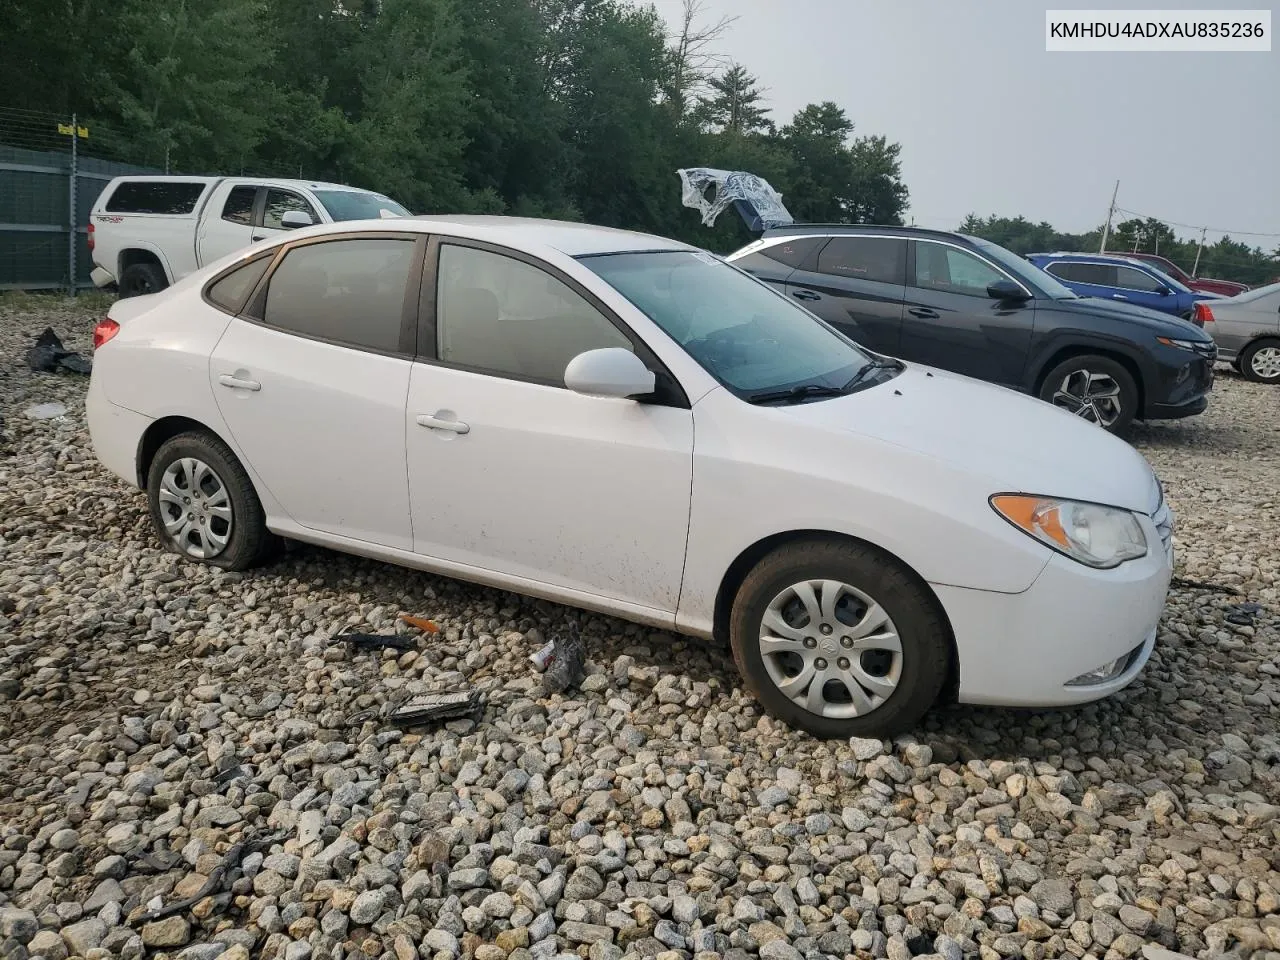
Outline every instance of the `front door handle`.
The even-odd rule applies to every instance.
[[[936,319],[941,315],[932,309],[922,308],[911,308],[907,311],[913,316],[922,319]]]
[[[815,301],[821,299],[820,295],[814,292],[805,290],[792,292],[792,296],[797,299],[809,301]]]
[[[1121,294],[1113,294],[1113,299],[1122,300],[1126,300],[1130,299],[1126,296]]]
[[[468,424],[455,420],[448,420],[430,415],[420,415],[416,417],[416,422],[421,426],[432,429],[448,431],[461,435],[469,433],[470,428]]]
[[[232,375],[220,375],[218,378],[220,384],[229,388],[245,390],[256,392],[261,390],[261,383],[255,380],[247,379]]]

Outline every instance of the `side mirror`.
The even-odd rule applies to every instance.
[[[566,387],[578,393],[600,397],[627,398],[649,394],[655,390],[656,377],[634,353],[624,348],[614,347],[589,350],[574,357],[566,367],[564,378]]]
[[[1168,296],[1172,294],[1172,289],[1165,285],[1161,285],[1161,286],[1157,288],[1157,294],[1163,297]]]
[[[298,210],[291,210],[284,213],[281,220],[282,227],[286,229],[294,229],[313,225],[313,221],[311,217],[307,212]]]
[[[1003,279],[991,282],[987,288],[989,298],[1005,301],[1026,301],[1029,297],[1025,290],[1011,280]]]

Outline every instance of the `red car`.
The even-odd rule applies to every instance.
[[[1200,278],[1193,278],[1171,261],[1166,258],[1154,254],[1123,251],[1111,251],[1113,254],[1148,262],[1194,291],[1220,294],[1225,297],[1232,297],[1251,289],[1247,285],[1231,281]]]

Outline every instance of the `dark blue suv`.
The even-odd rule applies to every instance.
[[[1194,320],[1194,305],[1196,301],[1218,299],[1217,295],[1196,292],[1146,262],[1115,255],[1072,253],[1042,253],[1028,255],[1027,259],[1053,276],[1078,295],[1120,301],[1170,314],[1188,320]]]

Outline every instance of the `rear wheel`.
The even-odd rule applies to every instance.
[[[266,558],[275,542],[266,525],[261,503],[246,472],[233,453],[217,436],[203,432],[186,432],[170,439],[159,448],[148,470],[147,491],[150,510],[158,535],[168,548],[188,558],[232,570],[245,570]]]
[[[745,579],[735,599],[730,622],[731,647],[744,683],[768,713],[789,725],[821,737],[884,737],[912,728],[936,701],[948,674],[951,649],[949,635],[936,602],[927,589],[892,559],[866,545],[826,540],[786,545],[764,558]]]
[[[1039,395],[1041,399],[1113,432],[1124,429],[1133,421],[1138,411],[1138,389],[1133,377],[1125,367],[1113,359],[1098,355],[1082,355],[1067,359],[1050,370],[1043,380]]]
[[[1251,343],[1241,354],[1239,367],[1244,376],[1251,381],[1271,384],[1280,383],[1280,340],[1261,340]]]
[[[133,263],[124,269],[118,283],[118,295],[123,298],[159,292],[169,285],[163,269],[158,264],[149,262]]]

